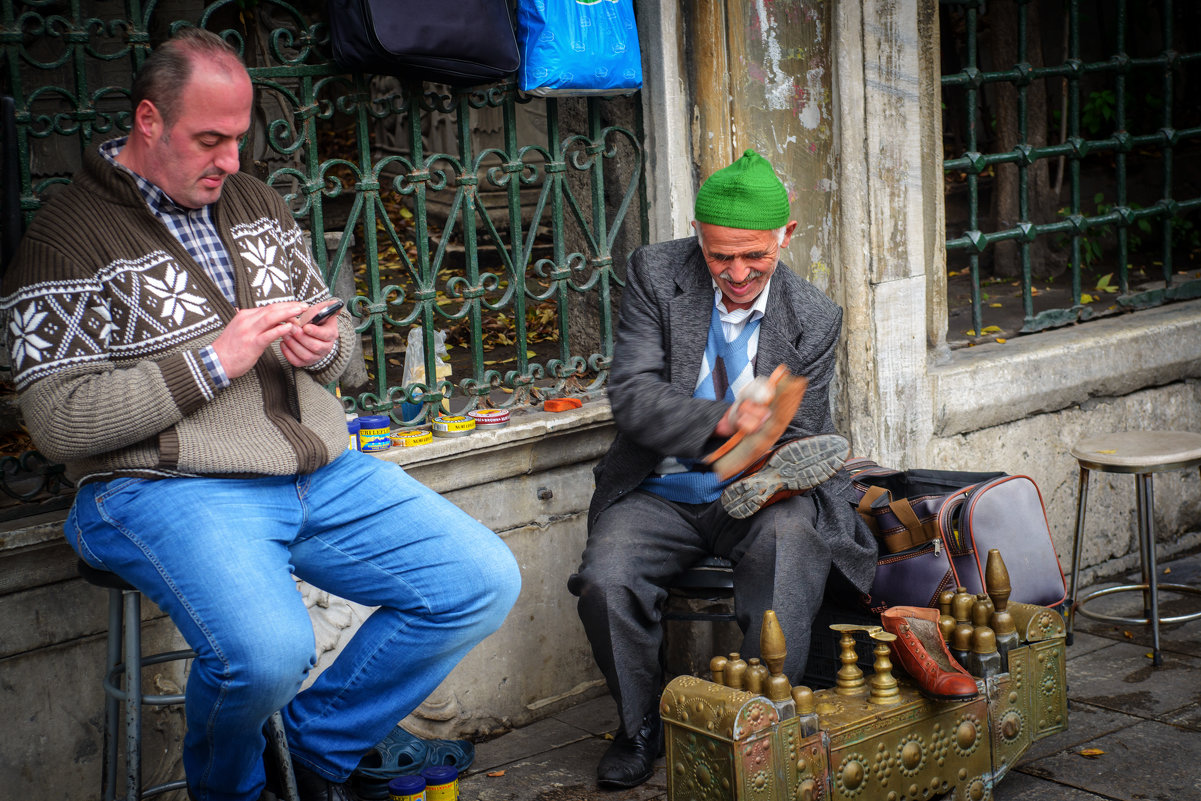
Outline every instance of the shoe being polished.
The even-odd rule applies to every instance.
[[[759,464],[752,465],[743,476],[724,489],[720,499],[723,507],[730,516],[737,519],[746,519],[785,494],[795,494],[817,486],[834,475],[849,456],[849,442],[839,435],[824,434],[790,440],[762,459]]]
[[[654,763],[663,752],[663,734],[661,718],[656,710],[647,714],[643,719],[636,733],[631,737],[620,731],[615,735],[614,740],[600,760],[597,771],[599,787],[609,789],[626,789],[640,785],[648,780],[654,772]]]
[[[903,669],[917,681],[919,689],[925,696],[938,700],[969,700],[979,695],[975,679],[956,663],[946,646],[939,629],[939,611],[928,608],[897,606],[885,610],[880,617],[885,630],[898,637],[892,643],[892,652]]]

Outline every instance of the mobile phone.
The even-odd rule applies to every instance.
[[[308,322],[313,324],[320,325],[343,308],[345,304],[343,300],[339,299],[324,308],[312,317]]]

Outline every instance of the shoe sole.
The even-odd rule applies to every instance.
[[[781,491],[803,491],[819,485],[833,476],[844,463],[849,455],[849,443],[841,436],[828,434],[793,440],[780,447],[770,458],[765,466],[751,475],[734,482],[722,491],[721,502],[728,515],[737,519],[747,519],[765,506],[772,496]]]
[[[654,765],[643,776],[628,780],[618,780],[598,778],[597,782],[598,786],[604,789],[614,790],[619,789],[630,789],[641,785],[648,781],[654,774]]]

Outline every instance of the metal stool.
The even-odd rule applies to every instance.
[[[1201,594],[1201,588],[1158,582],[1156,562],[1153,513],[1154,507],[1152,473],[1190,469],[1201,466],[1201,435],[1187,432],[1159,431],[1130,431],[1104,435],[1079,442],[1071,452],[1080,464],[1079,490],[1067,620],[1067,637],[1070,644],[1076,612],[1104,621],[1132,624],[1150,624],[1152,630],[1153,666],[1162,666],[1159,629],[1161,623],[1181,623],[1201,617],[1201,611],[1165,618],[1159,616],[1158,591],[1162,589],[1175,592]],[[1136,507],[1143,583],[1118,586],[1096,590],[1077,600],[1078,578],[1090,470],[1136,474]],[[1094,598],[1129,591],[1142,591],[1144,599],[1143,618],[1120,617],[1087,610],[1083,606]]]
[[[195,652],[189,649],[143,655],[141,648],[141,593],[114,573],[97,569],[78,559],[77,569],[81,577],[90,584],[107,589],[109,596],[106,671],[103,684],[106,697],[102,768],[102,801],[115,801],[119,752],[118,741],[121,707],[124,703],[125,751],[125,792],[120,798],[124,801],[135,801],[186,788],[186,780],[177,780],[142,789],[141,764],[141,717],[143,705],[161,706],[184,703],[184,694],[151,694],[142,692],[141,671],[144,666],[196,658]],[[280,712],[276,712],[269,719],[267,725],[268,748],[278,762],[287,801],[299,801]]]

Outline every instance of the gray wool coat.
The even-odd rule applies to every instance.
[[[589,527],[604,509],[638,486],[664,456],[699,458],[722,444],[711,436],[728,403],[692,397],[701,366],[714,300],[711,278],[694,236],[640,248],[630,258],[619,317],[614,360],[608,390],[618,435],[595,470],[596,486],[589,510]],[[769,375],[780,363],[809,380],[803,401],[781,440],[834,431],[829,396],[843,311],[817,288],[781,263],[772,275],[766,311],[761,321],[755,375]],[[818,502],[817,530],[830,538],[833,565],[860,591],[869,592],[874,575],[877,551],[874,537],[857,513],[848,474],[841,472],[815,490]]]

